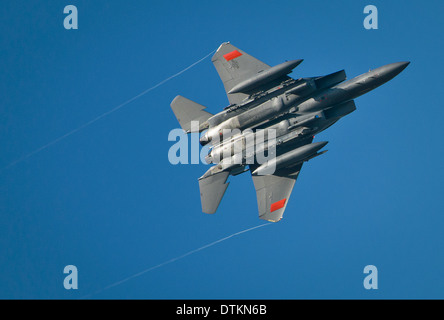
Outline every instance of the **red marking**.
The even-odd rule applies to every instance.
[[[229,61],[238,57],[242,55],[243,54],[236,50],[233,51],[222,56],[227,60],[225,61]]]
[[[270,212],[271,212],[275,211],[279,209],[283,208],[286,202],[286,199],[285,198],[283,199],[272,204],[271,203]]]

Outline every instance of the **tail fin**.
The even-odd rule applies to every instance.
[[[180,95],[179,95],[171,102],[171,107],[182,129],[188,133],[195,132],[200,132],[208,128],[208,124],[207,120],[214,115],[203,110],[207,108]],[[191,121],[199,121],[199,129],[195,128],[191,128]]]

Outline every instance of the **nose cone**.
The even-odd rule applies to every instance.
[[[380,67],[380,74],[384,76],[388,80],[392,79],[405,69],[410,63],[411,62],[406,61],[404,62],[398,62],[389,64],[382,67]]]
[[[402,62],[394,63],[397,64],[400,69],[400,72],[406,68],[410,63],[410,61],[406,61]]]

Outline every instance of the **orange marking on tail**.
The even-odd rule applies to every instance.
[[[224,55],[222,56],[227,60],[225,61],[229,61],[238,57],[242,55],[243,54],[238,51],[239,50],[235,50],[231,52]]]
[[[271,203],[270,212],[271,212],[275,211],[279,209],[283,208],[286,202],[286,201],[285,197],[284,199],[278,201],[272,204]]]

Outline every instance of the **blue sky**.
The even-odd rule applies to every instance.
[[[442,195],[443,163],[442,123],[444,113],[442,103],[443,2],[385,1],[283,1],[278,4],[267,1],[94,1],[9,1],[2,4],[0,23],[0,168],[8,167],[0,172],[0,298],[79,298],[97,292],[90,298],[207,298],[293,299],[298,298],[444,298],[443,211]],[[10,164],[135,96],[207,55],[227,40],[270,65],[301,58],[306,60],[291,74],[295,78],[324,75],[344,68],[350,78],[387,63],[407,60],[413,63],[392,81],[356,100],[357,110],[317,137],[315,141],[328,140],[328,153],[304,165],[282,221],[231,238],[105,290],[107,286],[230,235],[264,223],[258,219],[255,192],[249,173],[233,178],[216,215],[202,214],[197,179],[209,168],[204,165],[171,165],[168,160],[168,131],[179,127],[169,105],[177,93],[206,106],[215,114],[229,103],[210,58],[110,115],[15,164]],[[63,289],[63,267],[75,264],[79,273],[79,290]],[[379,30],[365,30],[363,9],[368,3],[378,6]],[[63,8],[69,4],[78,6],[79,30],[65,30]],[[364,290],[364,266],[377,266],[379,290]]]

